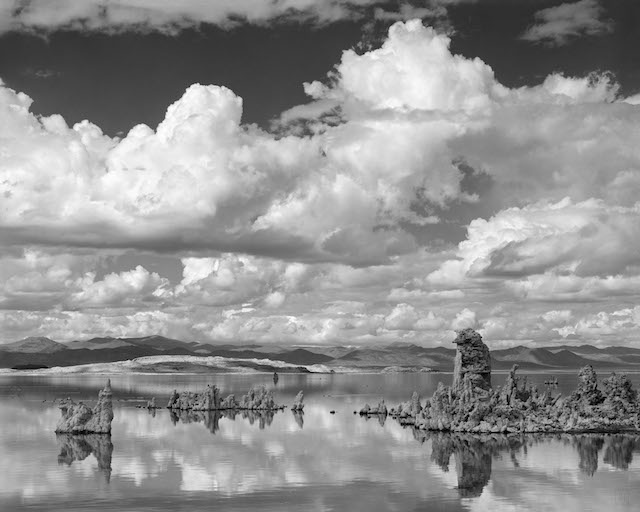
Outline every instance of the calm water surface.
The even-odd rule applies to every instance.
[[[60,413],[53,399],[70,396],[77,400],[93,401],[106,381],[105,376],[0,376],[0,510],[93,510],[116,511],[139,510],[241,510],[370,511],[374,510],[495,511],[632,511],[640,508],[640,436],[527,436],[518,438],[431,435],[401,427],[393,420],[362,419],[352,412],[384,395],[390,405],[407,399],[415,388],[425,397],[433,392],[439,380],[449,384],[452,375],[439,374],[337,375],[282,375],[275,386],[270,375],[177,376],[173,375],[111,375],[115,413],[112,436],[56,436],[53,432]],[[153,396],[163,405],[173,389],[199,391],[214,382],[226,393],[243,394],[253,384],[265,384],[274,389],[279,403],[291,404],[297,391],[304,390],[306,406],[303,418],[287,410],[271,416],[237,415],[233,418],[211,414],[174,415],[164,408],[154,414],[135,407]],[[566,392],[574,387],[576,375],[561,375],[560,390]],[[534,375],[529,378],[540,383],[548,376]],[[635,385],[640,386],[640,375],[631,375]],[[505,376],[497,375],[493,383],[500,384]]]

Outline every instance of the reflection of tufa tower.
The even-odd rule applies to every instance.
[[[422,434],[427,438],[431,439],[432,445],[431,459],[444,471],[448,471],[451,455],[455,457],[456,470],[458,485],[458,491],[461,497],[476,497],[481,495],[484,488],[490,480],[492,467],[492,456],[518,446],[519,441],[514,441],[514,447],[510,446],[510,441],[504,436],[498,436],[490,438],[468,434],[439,433]]]
[[[113,447],[110,436],[98,434],[79,435],[65,434],[57,434],[56,438],[60,452],[58,456],[58,464],[65,464],[69,466],[75,461],[81,461],[93,454],[98,462],[98,469],[104,476],[108,484],[112,470],[111,466]]]

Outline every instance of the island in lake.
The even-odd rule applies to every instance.
[[[383,399],[375,408],[365,404],[359,414],[363,416],[390,414],[402,423],[423,430],[480,433],[530,433],[553,432],[577,433],[592,432],[640,432],[640,406],[636,392],[627,376],[613,373],[599,384],[596,372],[590,364],[579,371],[577,388],[568,396],[564,397],[549,386],[542,392],[517,375],[518,366],[514,365],[503,386],[495,389],[491,385],[491,358],[489,350],[479,333],[472,329],[465,329],[457,332],[453,382],[452,386],[444,386],[441,382],[431,398],[423,405],[418,394],[414,392],[410,400],[388,410]]]

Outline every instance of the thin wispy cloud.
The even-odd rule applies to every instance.
[[[565,45],[575,38],[601,35],[610,32],[613,28],[613,22],[607,19],[605,10],[597,0],[581,0],[577,2],[566,3],[540,10],[535,15],[535,23],[522,34],[521,39],[536,43],[542,43],[555,46]]]
[[[395,2],[382,2],[378,0],[278,0],[274,1],[258,0],[183,0],[172,2],[152,0],[85,0],[79,1],[57,0],[0,0],[0,32],[12,31],[31,31],[50,32],[62,29],[67,30],[108,32],[113,33],[129,31],[147,32],[152,31],[174,34],[188,28],[196,28],[204,23],[224,28],[231,28],[246,24],[259,25],[278,23],[304,22],[319,25],[345,20],[357,20],[362,18],[368,9],[375,9],[388,19],[407,19],[407,16],[425,16],[432,13],[446,13],[443,6],[448,4],[470,2],[475,0],[429,0],[421,7],[413,7],[407,3],[401,3],[398,13],[393,11]],[[391,3],[387,12],[379,6]]]

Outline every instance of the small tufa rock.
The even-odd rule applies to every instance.
[[[110,434],[111,430],[111,423],[113,419],[112,393],[109,379],[104,389],[99,392],[98,401],[94,407],[90,408],[82,402],[76,403],[69,398],[61,402],[58,406],[63,414],[56,427],[55,433],[88,434]]]

